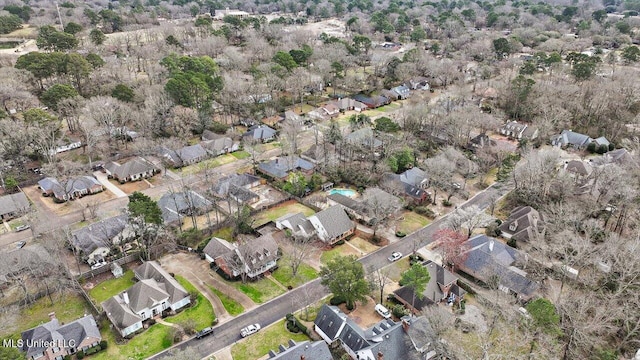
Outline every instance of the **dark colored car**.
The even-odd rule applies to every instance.
[[[208,327],[196,333],[196,338],[199,339],[213,333],[213,329],[212,327]]]

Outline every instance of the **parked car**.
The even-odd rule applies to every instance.
[[[26,244],[26,241],[20,241],[16,244],[16,248],[19,249],[23,248]]]
[[[199,339],[213,333],[213,329],[212,327],[208,327],[196,333],[196,338]]]
[[[386,319],[390,318],[391,317],[391,313],[390,312],[385,306],[381,304],[377,304],[374,309],[379,315]]]
[[[257,332],[261,329],[260,325],[256,323],[248,326],[242,329],[241,330],[241,336],[244,338]]]
[[[31,227],[28,225],[20,225],[16,227],[15,230],[17,232],[23,231],[28,229]]]
[[[393,252],[388,258],[388,259],[390,262],[394,262],[402,258],[402,254],[399,252]]]
[[[106,262],[96,262],[95,264],[91,265],[91,268],[92,270],[100,268],[106,265]]]

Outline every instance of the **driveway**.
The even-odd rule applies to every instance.
[[[101,172],[102,171],[97,171],[92,174],[96,177],[96,178],[99,182],[100,181],[103,186],[117,196],[118,198],[127,197],[127,194],[120,189],[109,181],[106,174]]]
[[[238,316],[233,320],[215,327],[214,335],[202,340],[198,340],[194,338],[178,344],[172,348],[182,349],[191,348],[203,358],[233,344],[241,339],[239,332],[242,327],[256,322],[265,327],[285,317],[285,315],[303,307],[314,303],[329,295],[329,291],[320,283],[322,279],[316,279]],[[378,269],[388,265],[387,257],[393,252],[398,251],[404,254],[410,254],[416,244],[420,247],[427,245],[433,241],[433,235],[440,229],[440,225],[445,222],[448,214],[400,240],[369,254],[358,260],[363,264],[365,269]],[[513,187],[506,184],[496,183],[478,194],[459,207],[463,208],[475,205],[482,209],[487,208],[490,204],[492,198],[504,196]],[[168,356],[168,349],[150,358],[151,359],[161,359]],[[286,343],[287,339],[283,339],[282,344]]]

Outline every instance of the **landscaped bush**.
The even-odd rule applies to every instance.
[[[343,298],[339,296],[335,296],[330,299],[330,305],[332,305],[336,306],[346,302],[347,301]]]
[[[458,280],[457,285],[463,289],[468,293],[473,295],[476,294],[476,293],[470,285],[459,279]]]
[[[409,314],[409,312],[405,307],[404,305],[400,304],[396,305],[392,308],[392,314],[397,318],[401,318]]]
[[[416,254],[412,254],[410,255],[409,256],[409,260],[411,265],[413,265],[415,263],[420,263],[424,261],[424,260],[420,255]]]
[[[451,207],[453,205],[449,200],[443,199],[442,201],[442,205],[446,207]]]
[[[76,355],[76,356],[78,360],[82,360],[84,357],[85,356],[83,352],[78,352]]]
[[[108,345],[107,341],[105,340],[101,340],[99,344],[102,349],[107,349]]]
[[[285,316],[287,329],[291,332],[295,333],[299,333],[301,332],[307,335],[309,335],[309,333],[307,327],[298,320],[293,314],[290,313]]]
[[[404,232],[400,231],[396,231],[396,234],[395,235],[400,238],[404,237],[407,235]]]
[[[413,207],[413,211],[420,215],[430,218],[435,218],[435,213],[431,209],[426,206],[418,206],[414,208]]]
[[[336,242],[336,245],[341,245],[345,244],[345,240],[338,240],[340,241]]]

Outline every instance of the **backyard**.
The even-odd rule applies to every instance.
[[[318,277],[318,274],[315,269],[308,265],[303,263],[299,265],[297,273],[295,277],[292,276],[292,269],[288,262],[286,255],[280,261],[280,267],[272,273],[273,278],[286,287],[289,286],[296,287],[308,282]]]
[[[275,220],[287,214],[293,214],[301,212],[306,216],[309,216],[315,213],[312,209],[305,206],[293,200],[283,203],[270,209],[261,212],[254,217],[254,227],[258,227],[267,223]]]
[[[284,319],[262,330],[248,338],[236,344],[232,347],[231,352],[234,360],[251,360],[258,359],[268,354],[269,350],[278,350],[279,345],[283,344],[286,345],[289,339],[299,342],[309,340],[307,336],[301,333],[295,334],[288,331],[285,326],[285,321]]]
[[[133,278],[135,273],[131,270],[129,270],[124,273],[122,277],[110,279],[98,284],[94,287],[88,291],[89,295],[95,302],[98,306],[104,301],[108,299],[113,296],[118,294],[125,290],[134,284]]]
[[[245,310],[241,304],[219,290],[209,285],[210,290],[219,298],[223,305],[226,311],[232,316],[236,316],[244,312]]]

